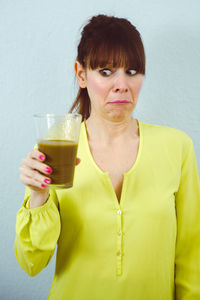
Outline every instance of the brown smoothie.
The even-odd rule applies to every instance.
[[[38,143],[38,150],[45,154],[46,158],[45,163],[50,166],[53,170],[52,174],[50,176],[51,180],[51,184],[62,185],[66,185],[64,186],[68,187],[72,186],[73,182],[74,172],[74,168],[76,160],[76,157],[78,145],[73,142],[74,141],[64,140],[40,140]]]

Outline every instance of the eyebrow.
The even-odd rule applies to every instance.
[[[101,66],[97,67],[101,69],[102,67],[103,69],[108,68],[117,68],[112,65],[114,64],[108,63],[107,64],[103,66]]]
[[[108,64],[102,67],[98,67],[97,69],[113,69],[117,70],[115,69],[121,69],[119,68],[127,70],[132,70],[136,71],[138,70],[134,67],[115,67],[111,64]]]

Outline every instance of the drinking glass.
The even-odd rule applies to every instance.
[[[52,168],[52,172],[50,175],[51,181],[50,188],[68,188],[73,186],[74,171],[75,167],[79,136],[82,116],[76,113],[70,113],[66,114],[34,114],[38,150],[46,155],[45,163]]]

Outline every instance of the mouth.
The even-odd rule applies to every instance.
[[[110,104],[128,104],[131,102],[127,100],[115,100],[117,101],[113,101],[107,102]]]

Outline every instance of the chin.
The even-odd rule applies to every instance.
[[[132,111],[130,112],[119,110],[114,110],[116,111],[109,112],[108,116],[111,121],[117,122],[125,120],[130,118],[131,115],[132,117]]]

